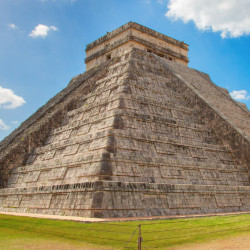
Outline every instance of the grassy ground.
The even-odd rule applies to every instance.
[[[138,232],[137,226],[141,224],[142,235],[143,239],[142,247],[151,249],[156,248],[178,247],[186,244],[208,242],[212,240],[223,239],[250,233],[250,214],[246,215],[228,216],[183,219],[173,220],[137,221],[127,222],[99,223],[84,223],[43,219],[4,215],[0,215],[0,249],[120,249],[124,247],[134,232],[135,233],[127,247],[136,249],[137,244]]]

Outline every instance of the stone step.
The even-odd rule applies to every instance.
[[[114,125],[115,116],[106,119],[103,123],[98,126],[102,129],[98,131],[97,124],[96,126],[92,124],[93,127],[91,129],[91,125],[83,126],[76,130],[67,130],[62,132],[58,134],[52,138],[53,133],[48,139],[45,146],[39,147],[35,150],[35,154],[43,153],[52,150],[63,148],[77,144],[84,144],[94,142],[92,141],[104,136],[108,136],[108,130]],[[159,143],[175,145],[179,146],[182,145],[186,147],[197,148],[202,148],[210,150],[225,151],[229,151],[226,147],[211,143],[206,143],[205,139],[210,138],[205,136],[204,140],[200,136],[200,140],[193,137],[181,136],[177,136],[171,137],[170,133],[163,134],[162,132],[157,133],[153,129],[145,135],[145,132],[141,130],[139,131],[129,130],[126,132],[123,130],[113,129],[117,136],[130,139],[134,139],[137,141],[144,141],[149,143],[153,143],[155,142]],[[140,128],[139,123],[137,128]],[[197,134],[201,136],[202,134]]]
[[[165,167],[169,168],[173,167],[185,169],[211,170],[212,171],[218,170],[219,171],[243,172],[247,173],[249,167],[245,166],[232,164],[214,163],[210,161],[207,162],[197,161],[191,158],[176,158],[170,157],[166,158],[162,156],[155,156],[153,159],[149,157],[145,157],[141,154],[136,154],[130,155],[125,151],[120,150],[116,155],[114,160],[111,156],[111,161],[115,161],[120,162],[127,167],[135,164],[140,166],[157,167]],[[30,172],[38,170],[47,170],[55,168],[69,167],[80,166],[84,164],[86,165],[101,161],[102,157],[102,153],[97,153],[94,151],[89,154],[79,154],[72,157],[72,162],[68,159],[64,159],[60,158],[55,160],[56,159],[52,159],[45,161],[47,162],[34,163],[30,165],[22,166],[12,170],[12,174],[19,173]]]
[[[90,182],[71,184],[25,188],[16,189],[10,188],[0,190],[0,206],[2,211],[56,214],[63,215],[70,215],[90,217],[126,217],[133,216],[135,217],[143,215],[150,216],[154,215],[181,214],[206,213],[217,212],[250,211],[250,192],[249,187],[237,186],[196,185],[178,185],[139,183],[111,182],[98,182]]]
[[[122,98],[123,102],[126,101],[122,106],[126,108],[126,107],[132,109],[140,111],[143,103],[145,104],[149,113],[152,113],[155,109],[165,115],[164,111],[168,114],[168,110],[173,110],[175,116],[181,115],[181,119],[184,119],[183,115],[187,113],[190,117],[194,110],[182,105],[177,104],[173,101],[161,101],[158,99],[154,99],[143,96],[137,95],[134,94],[130,96],[123,94],[125,85],[120,85],[115,92],[105,91],[101,92],[103,97],[98,96],[98,99],[96,96],[88,97],[90,98],[85,97],[85,100],[82,106],[71,111],[66,114],[66,118],[71,117],[73,121],[79,119],[80,113],[85,113],[90,112],[91,116],[94,113],[100,114],[99,109],[105,105],[107,106]],[[108,108],[105,112],[109,110]],[[106,96],[111,95],[113,96]],[[159,110],[162,109],[162,111]],[[195,114],[192,115],[195,116]]]
[[[158,148],[163,147],[169,145],[178,147],[182,147],[196,149],[201,149],[209,151],[222,152],[229,153],[231,152],[227,147],[223,145],[213,144],[208,144],[200,141],[194,140],[190,140],[185,137],[168,137],[167,134],[163,137],[161,133],[157,134],[153,131],[154,132],[148,131],[146,129],[146,133],[142,130],[136,131],[138,130],[130,130],[114,129],[112,135],[117,138],[121,138],[120,140],[124,139],[124,146],[129,147],[127,146],[131,146],[131,149],[137,150],[137,151],[141,149],[136,146],[138,145],[133,145],[133,142],[137,142],[139,143],[141,142],[146,143],[153,144]],[[122,147],[123,142],[119,143]],[[129,143],[131,143],[131,145],[125,145]],[[161,144],[159,147],[156,145]]]

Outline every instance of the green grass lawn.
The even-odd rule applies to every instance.
[[[142,235],[143,239],[142,247],[147,248],[164,248],[183,245],[189,243],[206,242],[217,239],[225,238],[247,233],[250,233],[250,214],[245,215],[205,217],[201,218],[193,218],[169,220],[139,221],[124,222],[104,223],[82,223],[70,221],[63,221],[4,215],[0,215],[0,249],[95,249],[122,249],[130,238],[135,231],[135,233],[127,247],[136,249],[137,245],[138,230],[136,230],[137,226],[141,224]]]

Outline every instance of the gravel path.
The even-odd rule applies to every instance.
[[[36,214],[20,213],[4,212],[0,212],[0,214],[10,215],[17,216],[21,216],[39,218],[49,219],[60,220],[66,220],[84,222],[92,222],[113,221],[126,221],[147,220],[155,220],[159,219],[159,220],[163,219],[194,218],[214,216],[225,216],[232,215],[249,214],[250,212],[250,211],[246,211],[248,212],[241,212],[227,213],[207,214],[186,215],[163,216],[147,217],[138,217],[118,218],[103,218],[105,219],[99,218],[88,218],[84,217],[64,216],[55,215],[41,214]]]

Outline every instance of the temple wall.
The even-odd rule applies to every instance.
[[[123,50],[124,51],[132,45],[136,48],[140,48],[146,51],[149,49],[151,49],[153,53],[160,54],[165,57],[187,66],[188,62],[188,46],[182,42],[176,40],[154,31],[142,26],[138,25],[135,23],[129,23],[125,25],[99,39],[87,46],[86,53],[86,71],[106,61],[107,59],[107,55],[111,55],[111,57],[119,56],[119,52]]]
[[[158,216],[182,214],[195,214],[220,213],[246,211],[250,211],[250,193],[249,188],[239,187],[216,186],[182,185],[152,184],[141,183],[101,182],[88,182],[71,185],[62,185],[39,188],[33,188],[14,190],[8,189],[4,190],[0,190],[0,211],[29,213],[50,214],[73,216],[105,218],[116,217],[133,217]]]

